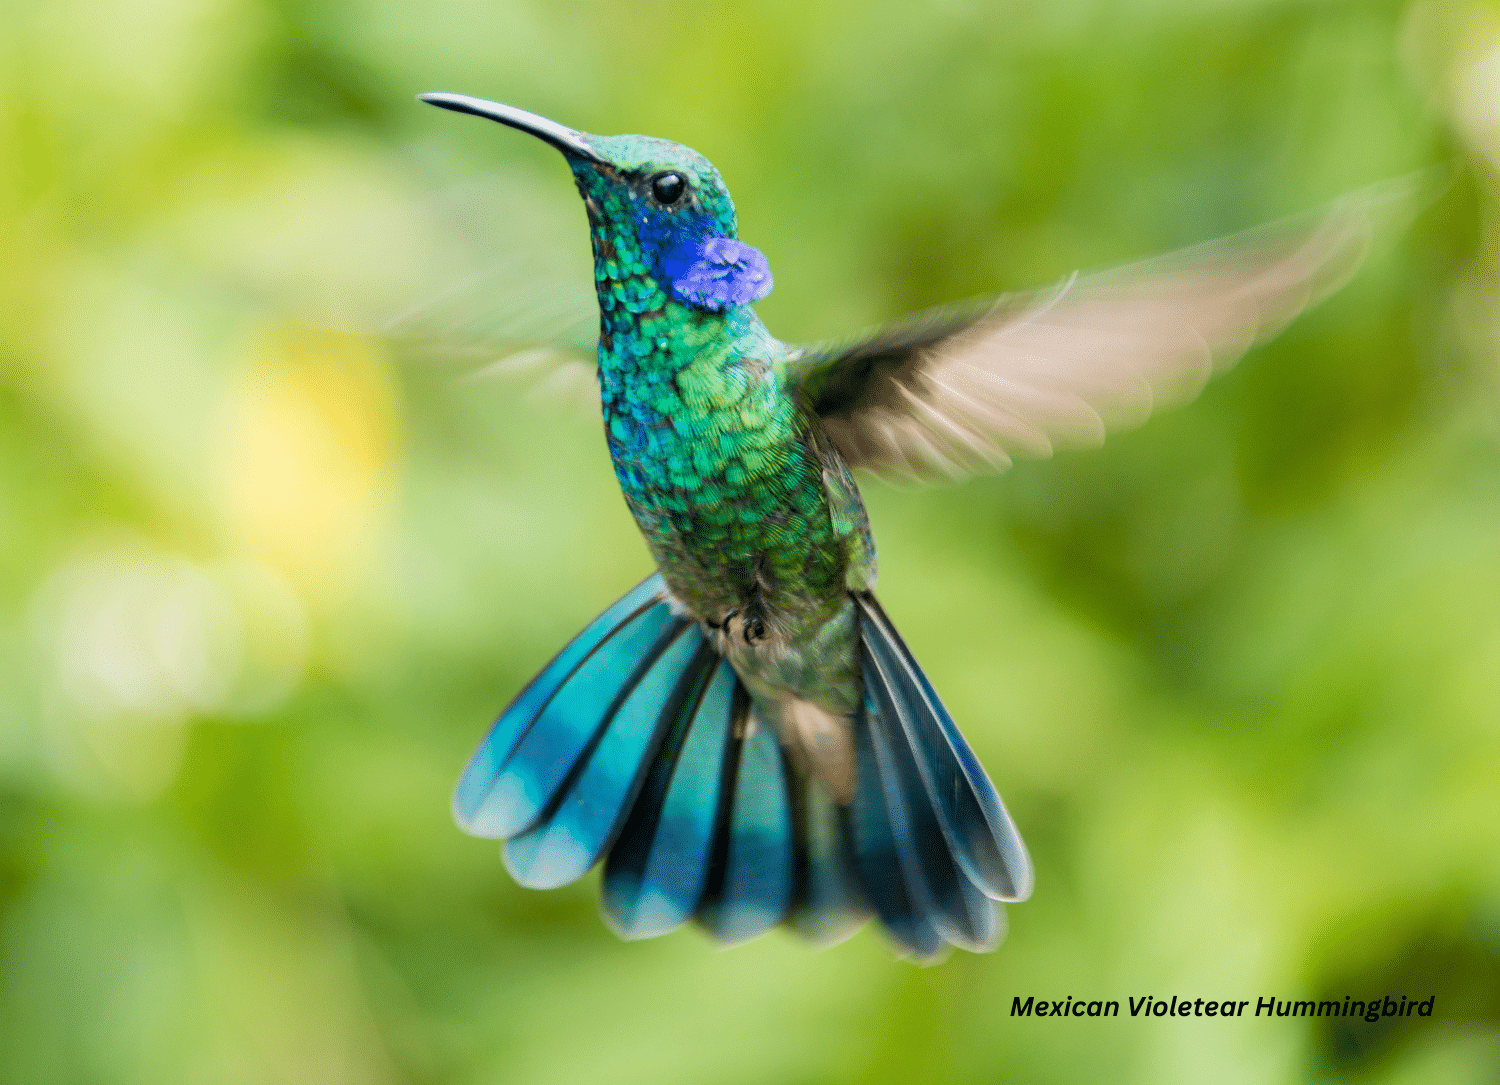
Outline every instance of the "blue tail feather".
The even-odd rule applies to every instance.
[[[931,923],[926,901],[914,898],[911,881],[904,871],[911,861],[903,859],[903,841],[893,825],[885,779],[879,762],[889,755],[883,745],[882,729],[877,724],[881,709],[876,692],[879,677],[865,658],[862,669],[865,691],[862,713],[856,727],[856,790],[850,806],[850,829],[857,867],[868,898],[892,938],[913,955],[922,959],[933,959],[943,951],[944,941]]]
[[[900,718],[952,854],[966,875],[992,899],[1015,902],[1030,897],[1034,872],[1021,837],[990,780],[928,680],[872,594],[856,595],[864,644],[877,656],[890,680],[891,695],[909,708]]]
[[[697,912],[698,923],[722,941],[734,943],[750,940],[782,922],[790,907],[793,893],[793,825],[785,758],[775,733],[763,727],[737,741],[732,792],[722,801],[722,827],[713,879]]]
[[[612,925],[623,937],[642,938],[663,934],[685,923],[697,909],[708,875],[722,795],[726,788],[726,767],[731,751],[733,706],[738,679],[731,667],[708,651],[714,665],[710,682],[683,710],[676,741],[663,750],[652,770],[652,779],[636,803],[605,865],[602,894],[603,908]]]
[[[1003,934],[1003,918],[990,899],[1022,899],[1031,889],[1031,868],[1023,846],[994,788],[903,642],[869,593],[854,596],[860,625],[861,707],[852,720],[856,756],[854,797],[841,808],[825,787],[797,771],[769,727],[749,725],[750,695],[731,666],[718,656],[695,621],[674,615],[659,573],[648,578],[583,630],[516,698],[475,753],[454,794],[455,817],[473,835],[508,838],[504,861],[519,883],[540,889],[574,882],[603,857],[602,905],[609,923],[625,938],[651,937],[694,919],[721,941],[743,942],[784,921],[820,945],[846,938],[874,911],[895,941],[916,957],[933,960],[948,943],[972,950],[990,949]]]
[[[654,573],[593,621],[526,686],[501,715],[467,765],[456,788],[453,801],[454,820],[471,835],[501,839],[510,834],[501,820],[491,818],[487,809],[496,781],[513,751],[560,688],[573,676],[577,668],[632,617],[665,599],[666,588],[659,573]]]
[[[799,824],[795,833],[797,896],[788,922],[796,931],[820,947],[835,944],[853,935],[867,920],[872,912],[860,884],[843,812],[825,787],[792,777],[793,810]]]
[[[576,881],[591,868],[614,837],[651,764],[655,750],[672,721],[672,698],[688,678],[690,666],[705,642],[697,624],[678,623],[671,641],[614,712],[597,744],[580,764],[573,779],[561,790],[553,811],[534,827],[506,842],[504,862],[517,882],[530,888],[554,888]]]
[[[903,722],[915,708],[900,698],[880,660],[879,654],[866,645],[867,679],[878,712],[868,717],[877,770],[880,775],[892,831],[911,900],[921,910],[945,941],[977,953],[992,949],[999,930],[995,906],[957,866],[937,814],[936,803],[928,794]]]
[[[505,838],[523,831],[538,821],[578,762],[606,726],[614,710],[682,626],[666,603],[659,603],[633,615],[568,676],[517,743],[489,788],[479,815],[489,834]]]

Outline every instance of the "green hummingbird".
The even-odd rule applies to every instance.
[[[750,305],[773,287],[765,255],[739,240],[733,202],[716,169],[698,153],[662,138],[588,135],[514,107],[456,94],[421,95],[429,104],[494,120],[547,141],[565,156],[588,214],[599,308],[598,377],[605,434],[619,484],[658,568],[570,642],[503,712],[459,779],[454,816],[468,833],[506,841],[505,864],[521,884],[542,889],[572,883],[603,858],[602,909],[622,937],[661,935],[693,919],[720,941],[744,942],[785,921],[819,944],[847,937],[874,913],[903,952],[929,960],[951,946],[992,949],[1004,932],[998,902],[1028,898],[1034,870],[1018,831],[985,771],[875,597],[876,550],[853,468],[924,479],[1008,468],[1014,455],[1048,456],[1056,445],[1098,444],[1107,429],[1139,423],[1155,406],[1191,397],[1210,376],[1353,274],[1369,235],[1367,201],[1348,199],[1319,214],[1113,272],[1067,279],[1056,287],[931,311],[846,341],[797,346],[773,338]]]

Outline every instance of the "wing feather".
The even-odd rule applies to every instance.
[[[1052,288],[963,306],[933,309],[854,341],[794,348],[790,375],[850,465],[924,481],[1006,469],[1017,456],[1047,457],[1058,447],[1095,447],[1110,433],[1139,425],[1154,411],[1187,401],[1255,344],[1275,334],[1299,313],[1334,291],[1354,273],[1368,248],[1377,211],[1410,202],[1421,179],[1395,182],[1344,197],[1324,210],[1103,273],[1070,277]]]

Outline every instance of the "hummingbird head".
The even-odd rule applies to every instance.
[[[610,309],[618,305],[638,314],[658,309],[669,299],[713,313],[760,299],[770,292],[773,283],[764,254],[738,240],[733,202],[715,167],[695,151],[667,140],[635,135],[603,137],[579,132],[520,109],[458,94],[423,94],[420,99],[443,108],[485,117],[537,136],[562,151],[572,170],[590,220],[601,306]],[[648,280],[651,287],[620,288],[629,280]]]

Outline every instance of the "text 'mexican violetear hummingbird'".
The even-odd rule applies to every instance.
[[[423,101],[525,130],[562,151],[588,212],[600,315],[598,374],[606,438],[618,480],[659,569],[580,632],[507,707],[464,771],[453,800],[458,823],[471,834],[506,840],[505,864],[520,884],[544,889],[574,882],[603,858],[602,905],[612,927],[629,939],[663,934],[693,919],[722,942],[742,942],[784,922],[821,944],[852,934],[873,912],[903,951],[930,960],[951,946],[992,949],[1005,930],[996,902],[1027,899],[1034,883],[1028,851],[989,778],[874,595],[877,559],[852,467],[919,477],[1004,469],[1015,454],[1047,456],[1056,444],[1097,444],[1108,428],[1136,424],[1161,403],[1191,397],[1210,376],[1352,274],[1368,238],[1367,202],[1349,198],[1316,215],[1048,289],[934,311],[847,341],[796,347],[774,339],[750,306],[773,285],[765,256],[739,240],[733,203],[715,167],[693,150],[659,138],[587,135],[516,108],[456,94],[426,94]]]

